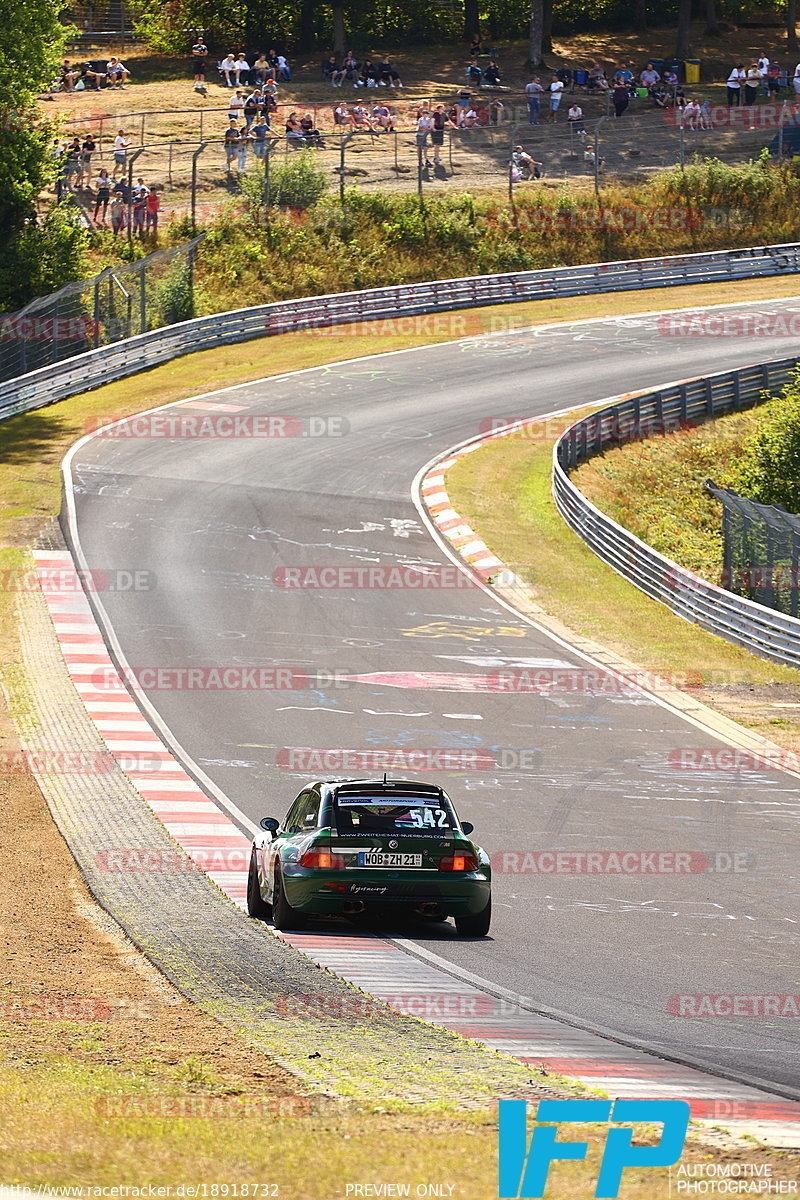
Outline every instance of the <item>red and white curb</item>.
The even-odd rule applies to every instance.
[[[800,1103],[678,1064],[518,1006],[512,994],[459,970],[416,945],[371,935],[318,932],[278,935],[316,964],[393,1007],[515,1057],[534,1070],[573,1077],[614,1097],[688,1099],[693,1118],[758,1136],[776,1147],[800,1147]],[[35,551],[36,570],[70,676],[106,746],[147,804],[180,846],[233,902],[245,909],[250,842],[223,810],[194,782],[151,726],[127,689],[110,656],[68,551]],[[424,496],[448,528],[447,536],[486,580],[504,567],[451,508],[444,488],[444,472],[474,445],[439,464],[424,480]],[[354,996],[356,1013],[366,1009],[367,998]]]

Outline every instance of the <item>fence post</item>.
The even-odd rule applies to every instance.
[[[679,111],[679,156],[680,170],[685,171],[685,140],[684,117],[684,112],[682,108]]]
[[[146,292],[146,260],[143,259],[139,270],[140,286],[140,333],[145,333],[147,329]]]
[[[197,162],[199,157],[207,147],[208,142],[202,142],[192,156],[191,181],[191,220],[192,228],[196,230],[196,197],[197,175]]]

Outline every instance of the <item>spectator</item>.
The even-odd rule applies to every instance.
[[[324,149],[324,143],[320,131],[316,128],[314,120],[311,113],[307,112],[300,120],[299,124],[304,136],[306,145]]]
[[[564,88],[564,82],[559,79],[557,75],[553,75],[552,80],[549,86],[551,123],[554,123],[557,119],[557,114],[561,101]]]
[[[751,64],[746,73],[744,99],[745,106],[751,107],[755,105],[761,83],[761,75],[759,67],[755,64]]]
[[[432,114],[426,109],[421,111],[416,123],[416,131],[415,138],[419,157],[421,162],[423,152],[426,168],[431,165],[428,155],[427,146],[429,135],[434,131],[434,120]]]
[[[501,86],[501,79],[499,67],[497,63],[494,59],[490,59],[490,62],[484,74],[484,81],[486,86],[495,87]]]
[[[257,158],[263,159],[266,154],[267,139],[270,129],[266,115],[262,110],[251,129],[251,136],[253,144],[253,148]]]
[[[96,70],[91,62],[86,62],[81,69],[81,80],[83,81],[85,89],[90,89],[101,90],[102,82],[105,78],[105,72]]]
[[[471,94],[468,88],[462,88],[457,95],[456,99],[457,121],[458,127],[463,127],[465,122],[464,120],[467,111],[471,106]]]
[[[127,207],[122,197],[118,195],[114,197],[111,206],[110,218],[112,231],[114,238],[127,227]]]
[[[354,87],[359,87],[359,63],[352,51],[347,51],[342,63],[342,80],[352,82]]]
[[[151,186],[146,197],[146,228],[147,232],[157,236],[159,212],[160,208],[160,199],[155,186]]]
[[[541,96],[544,90],[539,77],[535,77],[526,85],[525,90],[528,109],[528,114],[529,124],[534,125],[538,124],[540,117],[540,112]]]
[[[125,90],[125,83],[130,74],[127,68],[113,55],[107,63],[106,75],[111,88]]]
[[[282,81],[290,82],[292,77],[291,70],[285,56],[280,53],[277,57],[277,64],[274,69]]]
[[[776,98],[780,88],[780,83],[782,71],[780,64],[776,61],[772,61],[769,65],[767,73],[767,87],[771,98]]]
[[[278,86],[274,79],[269,79],[263,86],[263,93],[266,112],[273,112],[277,110],[277,100]]]
[[[264,98],[260,88],[257,87],[246,99],[242,110],[244,116],[246,129],[250,130],[253,123],[264,107]]]
[[[240,128],[240,136],[237,148],[237,169],[240,174],[244,174],[247,168],[247,156],[251,139],[250,131],[246,128]]]
[[[120,196],[126,205],[129,203],[131,193],[127,181],[123,178],[115,182],[115,184],[112,190],[112,200],[116,195]]]
[[[655,70],[652,63],[648,62],[644,70],[641,72],[639,77],[641,85],[651,92],[653,87],[660,81],[661,77],[659,73]]]
[[[360,75],[362,86],[371,87],[377,87],[380,73],[378,67],[373,63],[371,59],[366,59],[362,65]]]
[[[614,76],[614,85],[621,81],[628,88],[629,97],[635,90],[635,82],[633,74],[627,67],[624,62],[620,64]]]
[[[382,86],[397,86],[401,88],[404,86],[397,71],[391,63],[388,56],[384,56],[378,66],[379,76],[379,84]]]
[[[262,84],[274,77],[275,70],[271,65],[262,51],[254,64],[253,71],[256,84]]]
[[[574,101],[567,112],[567,123],[579,133],[586,132],[582,129],[583,119],[583,109]]]
[[[713,127],[712,112],[710,101],[705,100],[700,107],[699,128],[707,131]]]
[[[463,123],[465,128],[474,128],[478,123],[478,115],[475,107],[471,106],[466,111],[464,115],[464,121]]]
[[[473,87],[482,87],[483,71],[474,58],[469,65],[466,72],[467,77]]]
[[[80,138],[76,136],[66,150],[66,157],[64,171],[64,177],[67,181],[71,181],[74,176],[78,176],[81,172],[81,155],[82,147]]]
[[[113,176],[116,178],[118,168],[122,168],[123,176],[127,163],[127,151],[131,145],[130,140],[126,138],[124,129],[119,129],[114,141],[114,165]]]
[[[612,97],[615,113],[615,118],[620,118],[627,109],[629,105],[630,97],[630,91],[625,79],[615,75],[615,80]]]
[[[208,55],[208,49],[204,40],[203,31],[198,31],[196,43],[192,47],[191,53],[192,59],[192,66],[194,82],[194,90],[200,90],[205,88],[205,80],[206,62]]]
[[[589,90],[608,91],[609,85],[603,69],[598,62],[594,62],[587,75],[587,86]]]
[[[565,89],[569,88],[570,93],[574,93],[575,88],[574,73],[568,61],[561,66],[556,73],[557,77],[564,85]]]
[[[690,97],[683,108],[683,124],[685,128],[694,129],[698,128],[701,114],[701,109],[699,104]]]
[[[132,226],[133,232],[141,235],[144,230],[145,222],[147,197],[149,193],[149,189],[142,178],[139,177],[136,184],[133,188],[131,197],[132,203]]]
[[[342,102],[333,109],[334,125],[343,126],[349,124],[353,124],[353,118],[346,104]]]
[[[472,38],[470,48],[470,58],[476,58],[483,53],[482,44],[482,38],[480,31],[476,31]]]
[[[489,108],[490,120],[491,125],[496,126],[504,120],[505,105],[498,99],[493,99],[490,104]]]
[[[237,89],[233,97],[230,98],[229,105],[229,111],[228,116],[236,120],[239,120],[246,106],[246,100],[242,89]]]
[[[670,92],[674,99],[674,96],[679,84],[679,78],[675,71],[671,68],[665,68],[662,78],[662,81],[665,86]]]
[[[520,177],[519,181],[526,179],[530,180],[536,178],[541,178],[542,174],[541,168],[543,164],[535,159],[525,151],[522,145],[516,145],[512,154],[512,165],[518,169]]]
[[[76,67],[71,66],[70,62],[65,59],[62,63],[59,70],[60,80],[60,85],[63,91],[68,93],[72,92],[75,84],[81,77],[81,71]]]
[[[231,77],[235,74],[236,61],[233,54],[229,52],[220,63],[219,67],[220,73],[224,76],[227,87],[232,88],[234,84]],[[237,85],[239,81],[237,77],[236,81]]]
[[[95,184],[96,192],[96,201],[93,218],[96,224],[106,225],[106,216],[111,194],[111,185],[112,181],[109,176],[107,168],[101,168]],[[102,220],[98,223],[98,213],[102,210]]]
[[[799,62],[795,68],[793,79],[793,86],[796,102],[800,100],[800,64]]]
[[[226,159],[226,170],[229,176],[232,175],[232,169],[238,158],[238,147],[240,139],[240,132],[234,120],[231,119],[229,126],[225,133],[224,140],[224,144]]]
[[[439,164],[441,160],[441,150],[444,143],[444,132],[447,125],[453,123],[451,119],[445,111],[443,105],[438,104],[431,115],[432,119],[431,140],[433,147],[435,165]]]
[[[740,63],[732,69],[727,80],[727,102],[728,108],[739,106],[741,102],[741,92],[742,84],[746,77],[744,66]]]
[[[93,153],[96,151],[96,145],[91,132],[86,135],[81,147],[80,165],[79,178],[76,182],[82,187],[85,178],[88,181],[91,177],[91,161]]]
[[[377,125],[382,129],[388,132],[394,130],[393,118],[389,108],[380,101],[373,106],[372,115],[373,124]]]
[[[768,91],[768,77],[770,62],[769,58],[763,50],[757,61],[760,76],[765,88],[765,91]]]
[[[294,149],[301,149],[305,144],[305,135],[298,118],[296,112],[292,111],[289,115],[285,123],[286,137],[288,146]]]
[[[241,51],[235,60],[233,70],[235,81],[235,86],[239,87],[241,83],[248,83],[251,69],[249,63]]]

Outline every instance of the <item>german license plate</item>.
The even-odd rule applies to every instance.
[[[409,853],[371,852],[358,852],[358,865],[366,867],[382,867],[405,868],[422,867],[422,855]]]

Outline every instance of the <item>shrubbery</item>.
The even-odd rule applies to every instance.
[[[770,400],[761,411],[758,430],[744,441],[742,449],[742,460],[735,474],[734,487],[744,495],[763,504],[777,504],[794,513],[800,512],[800,370],[778,398]]]

